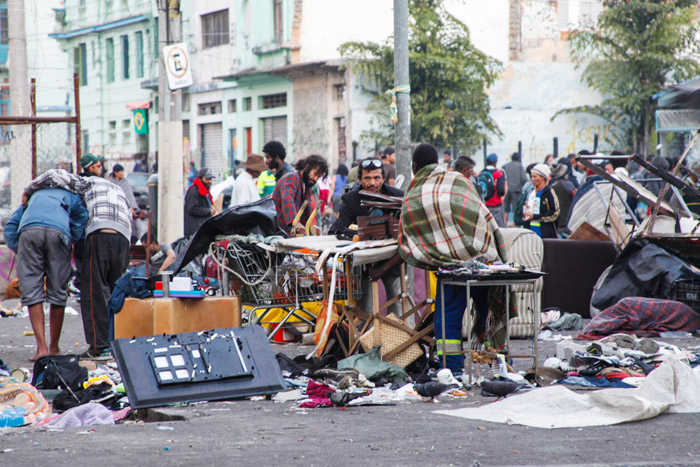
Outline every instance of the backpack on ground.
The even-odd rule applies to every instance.
[[[39,389],[54,389],[70,387],[73,390],[77,390],[82,389],[82,383],[88,380],[88,372],[86,368],[79,366],[79,357],[76,355],[57,355],[53,356],[46,356],[39,359],[34,363],[32,385]]]
[[[492,174],[489,170],[484,169],[477,177],[477,184],[479,185],[482,197],[485,201],[491,199],[495,194],[495,181]]]

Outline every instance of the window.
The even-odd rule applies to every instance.
[[[243,112],[252,110],[252,99],[251,97],[247,97],[243,99],[243,109],[241,110],[245,111]]]
[[[143,46],[144,48],[143,38],[143,34],[141,31],[137,31],[135,35],[136,39],[136,60],[137,70],[136,68],[137,77],[140,78],[144,77],[144,53]]]
[[[261,109],[267,109],[281,107],[285,107],[287,104],[287,93],[280,93],[271,95],[261,96]]]
[[[79,77],[79,82],[81,86],[88,85],[87,72],[87,46],[84,42],[80,44],[74,48],[74,73],[77,73]]]
[[[0,44],[5,45],[9,45],[8,16],[8,12],[7,8],[2,8],[4,9],[0,9]]]
[[[237,107],[236,103],[236,99],[232,99],[228,101],[228,112],[231,113],[236,113]]]
[[[89,134],[88,130],[82,130],[81,132],[82,148],[83,152],[87,152],[88,151],[90,147]]]
[[[341,101],[345,100],[345,94],[346,88],[345,84],[337,84],[339,85],[334,85],[335,95],[335,100],[337,101]]]
[[[283,5],[282,0],[273,0],[273,14],[274,36],[274,43],[281,44],[283,40]]]
[[[127,130],[131,128],[131,119],[126,119],[122,120],[122,128]]]
[[[190,94],[186,92],[183,92],[182,95],[181,106],[181,110],[184,112],[189,112],[190,110]]]
[[[217,12],[201,15],[202,35],[202,43],[204,48],[208,48],[229,43],[229,19],[228,10],[223,10]]]
[[[220,114],[222,106],[221,102],[215,102],[211,103],[204,103],[198,105],[198,115],[211,115]]]
[[[129,41],[127,35],[121,35],[122,53],[122,78],[125,80],[129,79]]]
[[[109,130],[112,131],[116,130],[117,124],[117,122],[115,121],[109,121],[108,126],[109,126]]]
[[[114,42],[112,38],[108,38],[106,41],[106,79],[108,83],[113,83],[115,79],[114,60]]]

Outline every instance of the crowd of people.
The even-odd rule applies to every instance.
[[[328,161],[320,155],[309,155],[290,165],[284,144],[271,140],[262,147],[262,155],[250,154],[232,181],[230,206],[247,205],[269,196],[273,201],[280,229],[290,236],[311,234],[310,228],[351,240],[357,231],[358,218],[373,214],[361,201],[360,191],[404,198],[400,218],[399,250],[396,256],[367,270],[362,279],[364,291],[370,291],[369,281],[383,281],[388,300],[401,294],[400,262],[431,271],[482,255],[504,262],[508,259],[500,229],[511,226],[524,226],[544,239],[568,236],[567,218],[577,200],[600,176],[577,161],[573,153],[557,160],[548,156],[545,161],[524,167],[519,153],[512,154],[509,162],[500,167],[498,154],[487,155],[484,169],[477,174],[475,161],[467,156],[454,157],[446,150],[440,158],[435,147],[420,143],[412,153],[412,178],[407,184],[396,171],[396,150],[390,146],[348,167],[340,163],[331,176]],[[103,158],[87,153],[79,160],[84,173],[77,176],[60,169],[49,170],[26,187],[22,206],[15,211],[5,227],[6,244],[19,255],[18,268],[22,304],[27,306],[38,346],[32,360],[60,352],[59,341],[70,277],[80,291],[83,327],[88,348],[83,355],[92,358],[109,353],[111,317],[107,305],[115,283],[127,269],[130,246],[140,241],[151,254],[152,271],[159,273],[171,267],[177,257],[170,243],[158,243],[157,234],[139,236],[134,222],[139,211],[122,164],[115,164],[107,177]],[[213,172],[205,167],[198,169],[190,162],[184,204],[184,238],[193,236],[205,221],[219,212],[212,192]],[[437,304],[446,303],[444,335],[440,316],[435,316],[437,342],[445,345],[448,368],[458,371],[461,367],[461,321],[466,305],[463,294],[447,285],[436,297]],[[658,195],[662,185],[624,157],[601,162],[600,168],[611,174],[623,174],[644,182],[648,190]],[[499,297],[483,287],[473,294],[479,326],[484,327],[489,310],[499,310]],[[686,182],[696,187],[700,179],[700,163],[693,163],[686,167]],[[45,339],[43,302],[50,304],[50,340]],[[366,313],[371,307],[372,293],[364,293],[359,302],[359,311]],[[658,155],[648,159],[655,166],[667,171],[671,163]],[[398,302],[387,311],[399,314]],[[142,171],[146,161],[139,161],[138,168]]]

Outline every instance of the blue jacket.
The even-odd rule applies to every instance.
[[[61,189],[45,189],[34,192],[26,206],[22,206],[13,213],[5,226],[4,234],[6,244],[13,252],[17,252],[19,236],[24,229],[37,226],[49,228],[57,230],[64,234],[64,242],[68,244],[79,240],[83,236],[88,218],[88,212],[80,196]]]

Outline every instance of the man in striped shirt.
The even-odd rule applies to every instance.
[[[107,304],[115,283],[125,271],[128,265],[131,231],[131,214],[124,191],[118,186],[101,177],[103,158],[88,153],[81,158],[80,163],[88,176],[77,176],[60,169],[52,169],[32,181],[25,191],[26,200],[37,190],[50,187],[63,189],[81,196],[85,202],[89,216],[85,231],[86,237],[83,256],[83,270],[80,287],[81,291],[81,311],[85,336],[89,349],[81,356],[91,358],[109,355],[109,332],[111,321]]]

